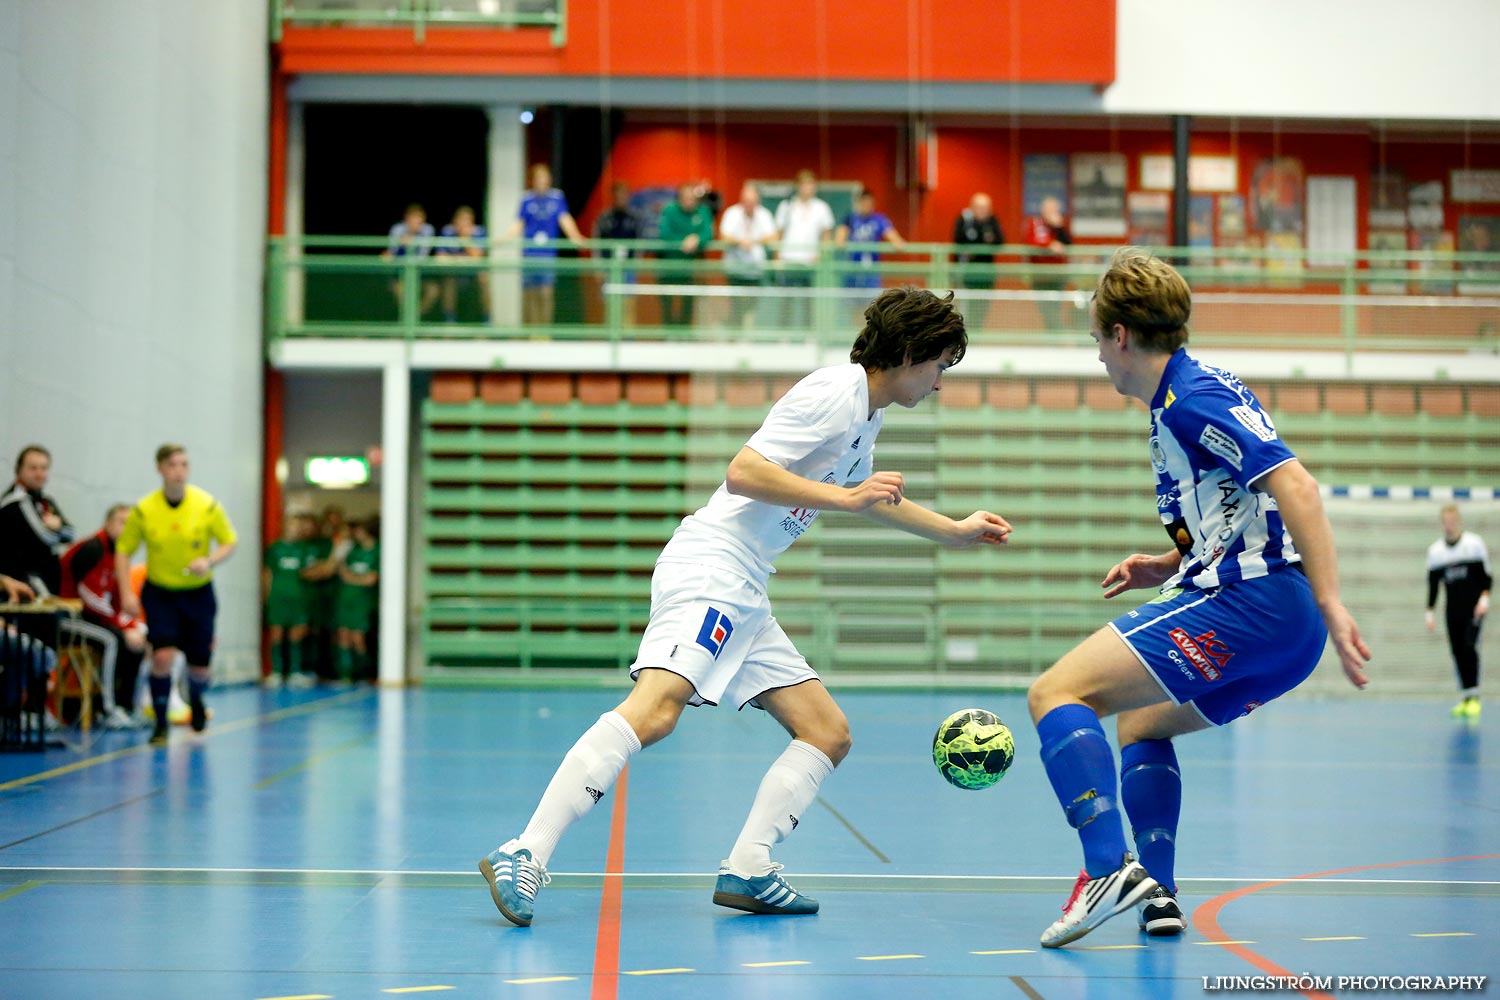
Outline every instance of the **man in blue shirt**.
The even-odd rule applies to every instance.
[[[1152,415],[1150,454],[1157,483],[1157,510],[1174,547],[1163,555],[1130,554],[1105,575],[1105,598],[1143,587],[1160,587],[1159,597],[1119,617],[1067,654],[1033,683],[1027,700],[1040,737],[1042,761],[1069,822],[1079,833],[1086,860],[1062,916],[1041,935],[1043,947],[1059,947],[1079,938],[1110,917],[1140,904],[1140,928],[1153,935],[1179,935],[1187,925],[1174,896],[1175,837],[1183,785],[1171,738],[1234,721],[1297,686],[1313,671],[1330,637],[1350,683],[1362,689],[1369,652],[1340,597],[1335,547],[1317,483],[1286,446],[1254,394],[1231,373],[1199,363],[1185,352],[1191,303],[1188,285],[1172,267],[1136,248],[1123,248],[1097,284],[1091,311],[1091,333],[1115,390],[1146,403]],[[1099,719],[1117,712],[1122,767],[1117,786],[1112,753]],[[1130,820],[1140,862],[1127,852],[1120,804]]]
[[[888,242],[898,249],[904,247],[905,242],[888,217],[875,210],[874,195],[866,190],[857,197],[853,212],[846,216],[835,232],[835,242],[842,249],[847,243],[866,244]],[[848,288],[872,289],[881,287],[881,279],[874,266],[881,259],[878,252],[866,249],[848,252],[847,260],[858,268],[845,271],[844,284]]]
[[[478,263],[487,255],[487,235],[485,227],[476,223],[474,209],[464,204],[455,210],[452,221],[443,228],[435,252],[442,261]],[[465,268],[453,276],[444,278],[442,292],[444,317],[447,322],[456,322],[460,317],[460,303],[463,307],[463,318],[468,321],[475,316],[474,299],[478,299],[478,317],[481,321],[489,319],[490,310],[488,276],[485,271]]]
[[[553,187],[550,168],[541,163],[532,165],[529,172],[530,186],[521,200],[516,219],[506,231],[505,238],[509,240],[519,236],[524,238],[523,261],[523,322],[528,325],[550,325],[553,321],[556,271],[540,263],[539,259],[557,257],[556,240],[562,235],[575,242],[583,241],[583,237],[570,213],[563,192]]]
[[[415,257],[419,269],[433,250],[434,227],[427,221],[425,209],[421,204],[413,202],[406,207],[402,220],[390,226],[388,247],[382,254],[382,259],[388,261],[398,258]],[[429,311],[437,301],[441,289],[435,280],[422,280],[418,318]],[[391,284],[392,292],[399,312],[402,303],[404,286],[401,278],[397,277]]]

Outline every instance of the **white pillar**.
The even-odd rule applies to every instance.
[[[406,680],[405,664],[408,644],[412,631],[408,622],[410,588],[407,578],[408,492],[408,466],[411,393],[409,360],[403,350],[399,357],[387,360],[383,370],[382,412],[381,539],[379,630],[380,635],[378,675],[380,685],[403,685]]]
[[[489,121],[488,152],[488,174],[485,221],[488,232],[497,237],[505,231],[515,218],[525,185],[525,126],[520,122],[521,107],[516,105],[490,105],[487,109]],[[492,251],[492,258],[506,262],[504,266],[492,269],[490,280],[492,292],[492,323],[503,326],[519,326],[521,316],[521,288],[518,268],[519,250],[514,246]]]
[[[284,218],[285,237],[288,247],[285,258],[287,262],[285,318],[295,325],[301,325],[305,318],[305,276],[301,267],[303,256],[299,242],[305,234],[305,191],[306,173],[304,107],[301,101],[288,101],[288,108]]]

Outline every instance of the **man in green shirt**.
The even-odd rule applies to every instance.
[[[337,629],[338,671],[340,683],[347,683],[356,676],[362,678],[368,675],[369,653],[366,637],[377,608],[380,553],[373,526],[369,522],[361,521],[351,525],[352,543],[340,566],[339,575],[341,583],[336,604],[335,622]]]
[[[302,576],[311,556],[308,541],[304,536],[304,519],[298,515],[284,518],[283,537],[267,547],[262,568],[262,594],[271,653],[271,673],[264,678],[265,686],[275,688],[298,677],[302,671],[302,646],[306,638],[309,612],[308,593]]]
[[[658,238],[674,246],[660,253],[663,260],[685,261],[700,258],[712,238],[713,220],[707,208],[699,203],[696,191],[692,185],[683,184],[678,190],[677,201],[663,208],[659,223]],[[661,297],[663,326],[692,326],[695,296],[669,294]],[[663,269],[657,277],[662,285],[683,285],[695,283],[695,276],[691,270],[682,271]]]

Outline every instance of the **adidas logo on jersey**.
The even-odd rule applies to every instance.
[[[586,786],[585,790],[591,797],[596,804],[603,798],[603,792],[592,787]]]

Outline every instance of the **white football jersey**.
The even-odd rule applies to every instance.
[[[873,472],[874,444],[883,422],[883,410],[870,414],[868,382],[864,367],[852,363],[820,369],[803,378],[777,402],[746,445],[770,461],[803,478],[838,485],[865,479]],[[681,522],[658,561],[708,562],[727,567],[763,585],[773,571],[772,561],[810,527],[821,510],[775,506],[731,493],[722,483],[707,504]]]

